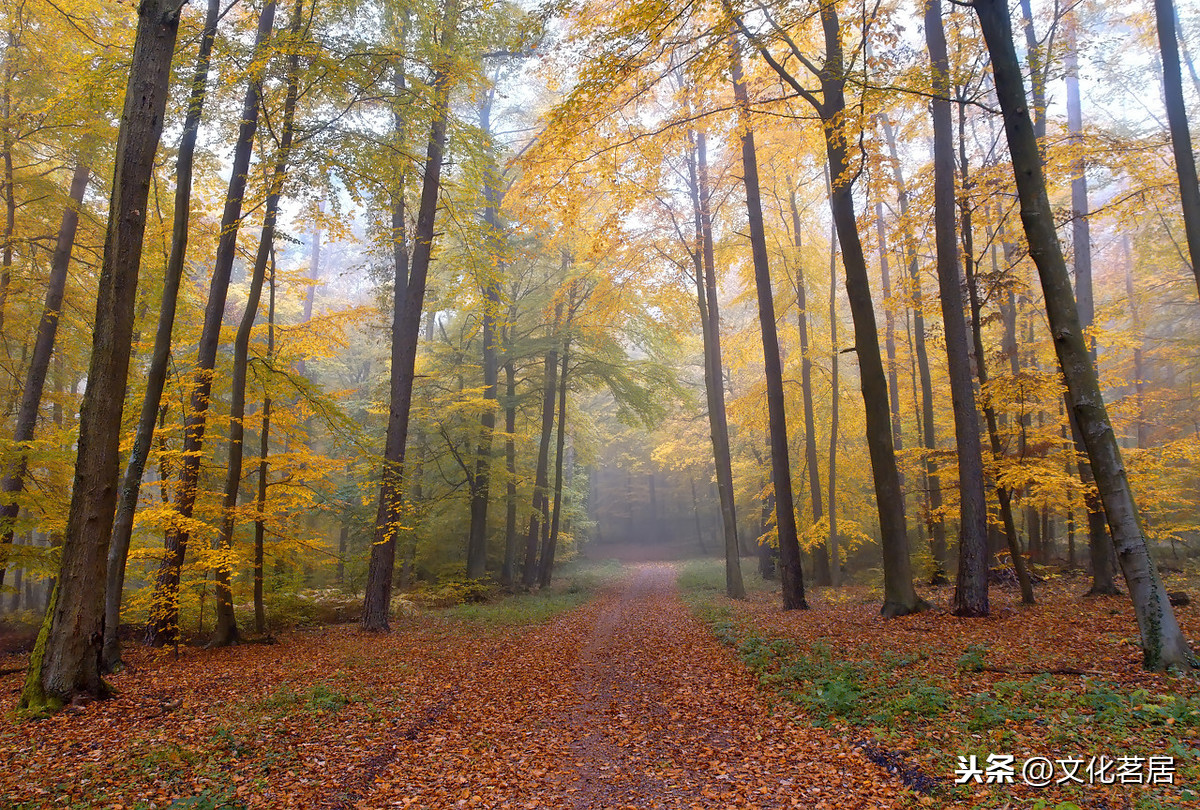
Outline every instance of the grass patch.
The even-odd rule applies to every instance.
[[[624,575],[624,567],[615,560],[593,561],[575,560],[557,569],[551,586],[533,592],[494,596],[488,600],[466,602],[449,606],[438,611],[437,615],[448,619],[486,626],[501,627],[537,624],[547,621],[555,616],[578,607],[590,600],[597,592],[618,582]]]

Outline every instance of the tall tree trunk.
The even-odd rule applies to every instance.
[[[764,356],[770,445],[775,494],[776,522],[779,540],[782,598],[784,610],[807,609],[804,587],[792,489],[781,360],[761,199],[754,133],[749,118],[749,98],[744,82],[736,38],[730,35],[732,80],[739,113],[743,173],[760,324]]]
[[[919,431],[925,452],[924,472],[925,476],[924,520],[930,541],[934,567],[930,580],[931,585],[946,584],[947,572],[948,557],[944,518],[942,514],[941,482],[934,454],[937,445],[935,428],[932,380],[928,356],[920,266],[915,239],[910,235],[904,242],[912,304],[913,345],[921,394]],[[893,165],[893,175],[898,188],[898,200],[901,219],[907,220],[909,195],[901,167],[895,135],[886,112],[880,116]]]
[[[1009,489],[997,483],[995,488],[1007,546],[1022,594],[1022,604],[1034,604],[1035,600],[1027,565],[1022,554],[1011,502],[1012,497]],[[967,257],[967,281],[972,317],[971,323],[976,358],[976,369],[981,388],[986,390],[989,377],[982,335],[982,310],[981,297],[978,292],[977,275],[974,271],[975,263]],[[993,458],[998,462],[1003,458],[1003,451],[996,411],[985,396],[984,412]],[[992,240],[991,252],[993,275],[999,275],[995,241]],[[960,148],[964,143],[960,134]],[[963,159],[964,168],[966,164],[964,154]]]
[[[880,524],[885,596],[881,613],[888,618],[927,608],[927,604],[917,596],[913,583],[901,488],[892,441],[887,379],[883,367],[865,257],[857,228],[852,186],[853,174],[847,151],[844,59],[840,23],[834,3],[822,5],[820,12],[825,45],[825,64],[819,75],[822,97],[820,101],[760,46],[759,51],[790,87],[811,103],[822,119],[830,174],[832,217],[841,247],[855,335],[855,350],[858,356],[866,422],[866,438],[871,461]]]
[[[501,283],[505,265],[504,254],[504,233],[499,211],[502,201],[499,172],[492,151],[490,123],[492,96],[490,91],[480,111],[481,130],[489,142],[486,147],[490,151],[483,181],[485,203],[484,218],[487,235],[488,259],[483,268],[482,366],[484,385],[484,406],[480,414],[480,432],[475,469],[471,481],[470,522],[467,545],[467,578],[478,579],[485,575],[487,559],[487,514],[489,505],[493,439],[495,424],[498,378],[497,341],[496,327],[501,308]]]
[[[515,371],[506,333],[505,342],[506,361],[504,366],[506,383],[505,396],[505,423],[506,493],[505,550],[500,579],[503,586],[510,587],[514,584],[516,555],[518,545],[517,526],[517,500],[515,436],[516,422],[516,386]]]
[[[14,151],[15,145],[14,130],[15,124],[12,100],[12,86],[18,70],[16,59],[21,49],[17,28],[22,25],[23,4],[16,8],[18,19],[10,20],[9,29],[7,33],[3,59],[3,86],[0,98],[2,106],[3,124],[0,130],[0,149],[3,166],[3,193],[5,210],[3,246],[0,250],[0,346],[7,352],[8,342],[4,329],[7,300],[11,282],[13,261],[17,206],[15,191]]]
[[[309,281],[305,294],[303,306],[301,323],[307,323],[311,320],[315,301],[317,282],[320,277],[320,267],[322,239],[321,217],[324,212],[324,202],[318,200],[316,214],[313,219],[313,230],[309,273],[308,277]],[[297,361],[296,368],[299,375],[306,376],[306,360],[302,357]]]
[[[835,587],[840,585],[841,575],[837,519],[836,485],[837,481],[837,455],[840,402],[840,386],[838,336],[837,293],[837,251],[838,245],[836,225],[831,225],[830,242],[830,276],[829,309],[831,358],[830,429],[828,481],[828,494],[829,534],[831,554],[831,582]]]
[[[562,302],[555,305],[554,321],[552,335],[553,345],[545,356],[541,425],[532,509],[527,537],[522,582],[526,588],[532,587],[537,580],[538,568],[537,563],[538,545],[547,510],[548,499],[547,488],[549,446],[553,428],[556,392],[556,377],[558,358],[558,335],[562,314]]]
[[[369,631],[388,631],[396,536],[401,520],[403,464],[408,431],[416,357],[426,283],[432,252],[449,114],[449,94],[454,77],[450,58],[456,45],[459,16],[459,0],[446,0],[438,58],[433,78],[431,105],[433,113],[413,248],[411,269],[407,268],[407,249],[403,239],[403,209],[398,205],[393,211],[393,225],[397,256],[389,416],[379,506],[368,569],[362,628]]]
[[[83,196],[90,177],[90,169],[82,159],[76,165],[70,186],[69,199],[64,210],[51,263],[43,311],[37,330],[19,406],[14,435],[14,443],[20,454],[5,477],[1,488],[4,500],[0,507],[0,585],[4,582],[5,566],[13,539],[19,508],[16,498],[23,491],[28,464],[27,449],[34,436],[46,380],[55,346],[56,337]]]
[[[1155,14],[1163,68],[1163,88],[1167,115],[1180,189],[1181,204],[1190,263],[1200,293],[1200,188],[1190,134],[1183,88],[1176,24],[1177,20],[1173,0],[1154,0]]]
[[[554,494],[548,541],[542,549],[539,573],[539,585],[546,588],[550,585],[552,575],[560,525],[563,493],[563,470],[566,429],[567,381],[570,337],[564,337],[562,350],[561,365],[558,381],[558,408]],[[650,480],[652,511],[654,503],[653,476]]]
[[[1147,545],[1120,453],[1084,337],[1065,262],[1058,239],[1013,42],[1007,3],[1002,0],[976,0],[974,5],[991,58],[997,93],[1003,116],[1030,254],[1038,269],[1055,348],[1088,454],[1141,630],[1144,666],[1152,671],[1174,666],[1190,669],[1196,661],[1180,629]]]
[[[924,25],[931,66],[934,169],[934,219],[937,269],[958,454],[960,506],[958,568],[951,612],[961,616],[986,616],[989,611],[987,570],[988,554],[988,521],[979,430],[962,297],[962,288],[955,223],[955,163],[947,49],[942,21],[940,0],[926,0]],[[964,206],[964,239],[970,240],[968,209]],[[974,256],[969,252],[964,259],[973,264]]]
[[[886,230],[885,226],[882,201],[877,200],[875,206],[875,215],[885,319],[885,348],[887,359],[888,386],[891,411],[894,449],[898,452],[903,449],[903,438],[899,396],[898,375],[896,356],[895,319],[893,308],[894,299],[891,283]],[[903,488],[904,478],[901,472],[901,484]]]
[[[1087,334],[1093,324],[1094,310],[1088,193],[1085,162],[1081,151],[1071,167],[1072,233],[1075,294],[1080,323],[1093,367],[1098,362],[1094,338]],[[1093,581],[1090,594],[1116,594],[1117,589],[1113,580],[1112,543],[1106,530],[1102,504],[1094,488],[1094,475],[1086,459],[1086,450],[1067,396],[1067,409],[1073,437],[1079,436],[1076,446],[1079,474],[1084,487],[1088,513],[1089,543],[1093,565]],[[1071,11],[1066,22],[1066,55],[1065,60],[1067,93],[1068,133],[1071,142],[1078,150],[1083,150],[1082,114],[1075,41],[1075,12]],[[1041,532],[1042,546],[1049,544],[1048,532]]]
[[[789,177],[789,201],[794,245],[796,249],[796,260],[794,284],[797,299],[799,338],[801,357],[801,385],[804,410],[805,436],[805,456],[808,469],[813,523],[818,522],[823,517],[822,499],[815,430],[810,350],[809,345],[806,287],[800,253],[802,245],[801,225],[794,187]],[[822,541],[814,547],[815,565],[814,581],[818,585],[832,585],[833,581],[828,549]]]
[[[254,564],[253,568],[254,590],[255,632],[261,635],[266,629],[264,598],[264,556],[267,488],[268,489],[270,422],[272,402],[268,385],[264,384],[257,488],[254,546]],[[274,334],[276,291],[276,273],[275,254],[272,248],[270,264],[268,314],[268,332],[266,362],[269,374],[274,356]],[[346,550],[347,526],[343,525],[337,565],[337,584],[344,584],[344,563]]]
[[[109,691],[99,672],[104,613],[105,565],[117,495],[120,432],[112,428],[121,423],[131,347],[138,276],[155,153],[160,139],[181,5],[177,0],[142,0],[121,124],[117,140],[107,233],[99,281],[91,358],[81,410],[75,473],[57,584],[32,658],[20,705],[29,709],[53,708],[80,692],[100,697]]]
[[[725,404],[723,358],[720,335],[721,325],[715,273],[715,254],[713,242],[710,203],[711,190],[707,162],[707,136],[704,130],[693,131],[694,148],[689,153],[689,175],[697,245],[693,252],[697,291],[697,302],[701,324],[705,370],[705,387],[724,542],[726,593],[730,598],[742,599],[746,596],[740,565],[740,555],[727,416]]]
[[[108,552],[103,665],[108,672],[116,669],[122,663],[119,633],[121,600],[135,512],[167,375],[173,327],[189,235],[190,205],[195,147],[205,99],[212,49],[220,11],[220,0],[209,0],[176,163],[176,193],[174,203],[171,249],[165,271],[158,323],[149,367],[146,372],[146,386],[134,440],[121,483],[112,539]]]
[[[205,429],[230,277],[237,252],[237,241],[247,177],[260,108],[260,82],[266,66],[262,58],[272,31],[276,7],[276,0],[267,0],[259,18],[254,51],[260,64],[259,73],[248,80],[221,223],[220,237],[216,253],[190,397],[190,408],[185,418],[183,454],[176,500],[177,523],[169,531],[166,541],[166,551],[157,575],[147,630],[147,642],[156,647],[171,643],[178,634],[178,593],[181,570],[190,535],[187,525],[191,518],[195,504]]]
[[[1125,286],[1130,313],[1131,325],[1135,342],[1133,353],[1133,383],[1136,400],[1136,412],[1135,445],[1139,450],[1147,447],[1148,443],[1144,388],[1145,376],[1143,349],[1143,327],[1140,310],[1135,292],[1133,280],[1133,257],[1129,237],[1126,233],[1122,238],[1124,254]]]
[[[1023,33],[1027,50],[1027,59],[1030,78],[1034,132],[1039,144],[1039,149],[1043,148],[1047,130],[1046,112],[1047,108],[1046,93],[1048,60],[1037,38],[1032,13],[1031,0],[1020,0]]]
[[[258,312],[268,263],[273,251],[277,216],[287,171],[293,136],[293,124],[299,89],[299,37],[303,22],[303,0],[297,0],[289,32],[293,40],[286,70],[286,92],[282,115],[279,150],[270,180],[259,243],[252,271],[245,309],[235,337],[230,402],[229,444],[223,497],[221,526],[214,547],[226,561],[231,559],[244,456],[244,422],[250,337]],[[238,642],[239,636],[234,610],[232,588],[233,567],[224,561],[214,570],[216,623],[209,647],[229,645]]]

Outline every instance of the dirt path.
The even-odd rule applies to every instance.
[[[620,590],[608,593],[593,604],[541,627],[465,672],[459,670],[437,715],[393,749],[395,757],[355,798],[358,807],[666,808],[783,807],[830,808],[891,807],[900,785],[846,741],[770,713],[748,672],[690,615],[675,593],[673,569],[661,565],[639,567]]]

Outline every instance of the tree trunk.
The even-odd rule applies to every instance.
[[[799,338],[801,357],[801,385],[804,410],[805,436],[805,456],[809,474],[809,485],[813,520],[814,524],[822,519],[823,513],[815,429],[810,351],[809,345],[806,288],[800,250],[802,246],[801,225],[794,187],[789,178],[789,202],[796,259],[794,285],[797,299]],[[827,586],[833,584],[828,548],[821,542],[814,547],[815,565],[814,580],[817,585]]]
[[[715,254],[713,242],[710,203],[710,188],[707,160],[707,136],[704,130],[693,131],[694,147],[689,156],[689,175],[697,244],[693,252],[705,366],[705,387],[724,542],[726,593],[729,598],[745,598],[745,590],[741,570],[727,415],[725,406],[723,357],[720,337],[721,323],[715,276]]]
[[[1167,115],[1180,189],[1181,203],[1190,264],[1200,293],[1200,187],[1191,140],[1184,96],[1176,24],[1177,20],[1173,0],[1154,0],[1155,14],[1163,68],[1163,88]]]
[[[237,254],[236,246],[246,182],[260,108],[260,84],[266,61],[261,59],[260,73],[248,80],[234,153],[231,175],[221,221],[220,237],[214,262],[204,323],[198,347],[197,363],[184,430],[184,449],[176,500],[177,522],[169,532],[166,542],[166,553],[160,565],[151,604],[146,642],[156,647],[173,642],[178,632],[178,592],[181,570],[191,532],[186,528],[195,504],[205,429],[231,271]],[[267,0],[259,19],[254,52],[261,58],[273,27],[276,5],[275,0]]]
[[[776,522],[779,540],[782,597],[784,610],[808,608],[805,596],[792,490],[781,360],[762,208],[754,133],[749,121],[749,98],[744,82],[736,37],[730,36],[732,81],[738,106],[743,173],[760,324],[764,356],[770,445],[775,494]]]
[[[142,0],[121,124],[118,135],[107,232],[99,282],[91,358],[81,410],[74,480],[56,589],[34,651],[21,700],[22,708],[55,708],[79,692],[100,697],[109,691],[100,674],[106,556],[116,504],[120,432],[112,428],[121,422],[131,348],[138,275],[155,154],[160,139],[181,5],[175,0]]]
[[[926,0],[924,26],[931,63],[934,170],[934,215],[936,260],[958,454],[960,505],[958,570],[951,610],[955,615],[977,617],[989,614],[987,570],[988,555],[987,512],[979,429],[968,345],[968,335],[963,310],[962,289],[955,224],[955,163],[947,49],[942,21],[940,0]],[[970,240],[968,211],[964,205],[964,240]],[[964,261],[974,263],[974,256],[968,252]]]
[[[1133,282],[1133,259],[1129,236],[1125,234],[1122,239],[1124,251],[1125,287],[1128,301],[1132,331],[1135,343],[1133,351],[1133,383],[1136,400],[1136,410],[1135,445],[1139,450],[1148,447],[1148,427],[1146,419],[1144,386],[1145,374],[1143,351],[1144,334],[1140,310]]]
[[[141,484],[151,446],[168,369],[173,327],[189,235],[190,205],[195,147],[206,94],[211,54],[220,12],[220,0],[209,0],[176,163],[176,189],[171,247],[164,278],[157,329],[149,367],[146,372],[146,386],[134,440],[121,483],[112,539],[107,555],[107,577],[103,663],[106,671],[113,671],[121,664],[121,649],[119,636],[120,612],[127,560]]]
[[[1153,560],[1150,556],[1132,493],[1085,340],[1055,226],[1013,42],[1007,3],[1000,0],[976,0],[974,5],[990,54],[1020,201],[1021,217],[1032,257],[1038,269],[1055,348],[1087,451],[1140,627],[1145,668],[1158,671],[1173,666],[1191,669],[1195,660],[1180,629]]]
[[[826,54],[826,68],[820,76],[824,102],[820,111],[825,130],[827,155],[830,171],[832,215],[841,247],[848,295],[852,314],[866,420],[866,438],[871,461],[880,524],[885,596],[881,613],[886,617],[898,616],[927,608],[926,603],[917,596],[913,583],[901,488],[892,440],[886,376],[883,367],[866,263],[857,228],[852,186],[853,172],[848,159],[846,134],[842,130],[846,113],[844,90],[845,77],[840,24],[835,7],[829,3],[821,8]]]
[[[553,328],[553,347],[547,352],[544,363],[544,375],[541,426],[532,509],[527,537],[522,582],[526,588],[532,587],[537,580],[538,570],[537,561],[539,541],[547,510],[548,497],[547,488],[549,446],[553,428],[556,392],[556,376],[558,359],[557,342],[562,313],[562,302],[556,304]]]
[[[19,507],[16,497],[23,491],[28,464],[27,450],[34,436],[46,380],[54,348],[83,196],[90,177],[90,168],[81,160],[76,165],[70,186],[69,200],[64,210],[51,263],[43,312],[39,323],[20,401],[14,435],[14,443],[20,454],[4,479],[2,487],[4,501],[0,509],[0,587],[3,583],[9,549],[12,544]]]
[[[498,373],[496,326],[501,307],[501,281],[504,270],[504,233],[499,212],[502,201],[499,172],[490,150],[483,182],[485,203],[484,217],[487,233],[488,260],[483,269],[482,365],[484,385],[484,406],[480,415],[480,432],[475,470],[471,482],[470,524],[468,533],[466,574],[469,579],[480,579],[485,575],[487,559],[487,516],[489,504],[493,438],[496,412]],[[481,130],[489,142],[485,148],[491,150],[490,114],[492,97],[490,92],[480,111]]]
[[[997,483],[995,488],[1007,546],[1021,591],[1023,604],[1034,604],[1035,600],[1027,565],[1022,554],[1011,502],[1011,491]],[[981,388],[986,389],[989,377],[982,335],[982,307],[973,262],[967,261],[967,281],[972,317],[972,333],[977,361],[976,368]],[[997,462],[1004,456],[995,409],[989,402],[983,406],[993,457]],[[998,275],[995,240],[991,249],[993,274]],[[960,145],[965,143],[960,136]],[[965,155],[962,163],[965,167]]]
[[[567,384],[569,349],[569,337],[564,337],[563,342],[561,366],[558,382],[558,409],[554,495],[548,542],[543,547],[540,561],[539,582],[540,587],[548,587],[551,581],[560,525],[563,490],[563,469],[566,429]],[[650,480],[652,510],[653,508],[653,476]]]
[[[946,574],[948,559],[945,525],[942,509],[941,483],[936,460],[933,455],[937,445],[934,418],[933,392],[927,347],[920,266],[914,238],[910,236],[905,242],[912,307],[913,342],[921,394],[921,420],[919,424],[920,437],[925,451],[925,510],[924,521],[929,535],[934,567],[930,580],[931,585],[945,584],[948,580]],[[894,132],[886,113],[880,116],[892,160],[894,178],[898,188],[898,202],[902,221],[907,218],[909,196],[902,171]]]
[[[835,587],[840,585],[841,579],[837,518],[836,486],[837,480],[837,459],[840,401],[840,386],[838,336],[838,319],[836,302],[837,282],[837,240],[836,225],[831,225],[830,242],[830,277],[829,310],[831,358],[830,428],[828,486],[829,535],[831,554],[831,582]]]
[[[266,631],[264,596],[264,559],[266,502],[268,489],[270,422],[272,401],[268,387],[264,384],[264,396],[262,408],[262,422],[260,430],[260,445],[254,545],[254,604],[256,633],[262,635]],[[268,369],[272,365],[274,354],[274,332],[276,293],[275,254],[272,248],[270,265],[268,315],[268,335],[266,361]],[[347,527],[343,524],[337,564],[337,584],[344,584],[344,564],[346,548]]]
[[[506,490],[505,550],[500,579],[503,586],[510,587],[514,584],[516,555],[518,546],[517,527],[517,509],[516,456],[514,436],[516,427],[516,388],[515,371],[511,357],[511,347],[507,345],[507,337],[505,347],[506,361],[504,367],[506,378],[505,411],[505,450],[507,481]]]
[[[893,294],[891,284],[887,242],[882,200],[875,203],[875,214],[883,299],[885,311],[885,348],[887,359],[888,386],[892,420],[893,442],[896,452],[903,450],[903,438],[900,408],[897,366],[896,358],[895,319],[893,309]],[[901,472],[901,485],[904,486],[904,478]]]
[[[460,0],[446,0],[438,60],[433,76],[431,106],[433,114],[413,248],[411,271],[407,265],[407,247],[402,236],[404,227],[401,190],[393,215],[396,262],[396,283],[393,325],[390,407],[379,506],[368,569],[362,624],[363,630],[388,631],[396,534],[399,529],[402,509],[402,481],[417,350],[427,277],[435,235],[435,217],[438,204],[449,114],[449,93],[454,77],[449,59],[456,45]]]
[[[214,548],[220,552],[223,560],[231,559],[244,456],[244,423],[250,337],[258,312],[268,263],[273,251],[276,223],[293,137],[293,122],[299,90],[299,49],[294,44],[288,62],[286,76],[286,92],[282,117],[279,150],[270,181],[259,243],[252,271],[245,309],[235,337],[230,402],[229,448],[223,496],[222,521]],[[240,637],[234,611],[232,588],[232,566],[226,562],[217,566],[214,571],[216,624],[209,647],[224,646],[236,643]],[[303,1],[297,0],[289,32],[294,39],[299,37],[303,21]]]

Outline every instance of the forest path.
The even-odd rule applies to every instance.
[[[752,677],[689,612],[674,588],[675,571],[667,564],[638,566],[625,581],[590,604],[542,626],[458,672],[445,700],[417,735],[412,733],[370,788],[357,796],[357,807],[671,808],[780,807],[828,808],[889,807],[900,786],[894,777],[873,765],[849,741],[770,712]]]

